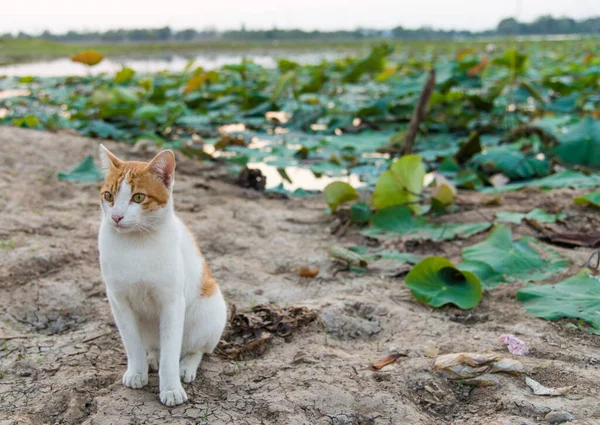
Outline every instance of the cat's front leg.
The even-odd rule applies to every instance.
[[[169,301],[169,305],[163,306],[160,315],[160,362],[159,375],[160,399],[163,404],[170,406],[181,404],[187,400],[187,395],[180,382],[179,365],[183,333],[185,314],[185,302],[183,298]]]
[[[148,367],[146,351],[140,333],[138,321],[133,311],[127,301],[121,300],[109,293],[109,300],[114,317],[126,350],[128,363],[127,370],[123,376],[122,382],[127,387],[136,389],[144,386],[148,384]]]

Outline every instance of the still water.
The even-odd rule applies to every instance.
[[[102,73],[114,74],[125,66],[131,68],[140,73],[154,73],[162,71],[182,72],[191,58],[195,60],[194,67],[201,66],[207,69],[215,69],[224,65],[241,63],[245,58],[265,67],[276,67],[279,59],[287,58],[303,64],[317,64],[324,60],[333,60],[345,57],[351,54],[350,52],[334,51],[286,51],[282,50],[268,53],[250,53],[242,54],[222,52],[200,54],[192,56],[174,55],[154,56],[141,59],[119,58],[106,58],[96,66],[89,68],[82,64],[73,62],[68,58],[4,66],[0,66],[0,76],[33,76],[46,77],[94,75]]]
[[[253,169],[259,169],[263,174],[266,179],[266,188],[271,189],[276,187],[282,185],[284,189],[292,192],[297,189],[314,190],[322,191],[327,185],[335,181],[342,181],[350,184],[355,188],[366,186],[366,184],[360,180],[359,176],[351,173],[346,176],[334,177],[322,176],[317,178],[312,171],[300,167],[292,166],[284,168],[291,181],[284,180],[278,171],[277,167],[258,162],[259,163],[248,163],[247,166]]]
[[[304,64],[317,64],[324,60],[333,60],[351,55],[351,51],[286,51],[282,50],[277,52],[240,54],[223,52],[191,56],[175,55],[154,56],[141,59],[119,58],[104,59],[101,63],[91,68],[71,61],[67,58],[4,66],[0,66],[0,76],[27,76],[50,77],[95,75],[103,73],[112,74],[117,72],[123,67],[129,67],[140,73],[155,73],[163,71],[182,72],[190,60],[194,59],[194,67],[201,66],[206,69],[214,69],[229,64],[239,64],[245,59],[266,67],[276,67],[279,59],[286,58]],[[247,165],[261,170],[267,181],[266,188],[274,188],[281,184],[286,190],[293,191],[299,188],[310,190],[323,190],[326,185],[334,181],[345,181],[356,187],[364,186],[357,175],[351,174],[341,177],[316,177],[310,170],[299,167],[286,167],[285,169],[291,181],[283,180],[276,167],[261,163],[253,163]],[[0,100],[15,97],[28,95],[30,91],[23,89],[0,90]],[[3,111],[0,107],[0,119]]]

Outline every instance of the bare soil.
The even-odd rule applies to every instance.
[[[260,303],[316,308],[323,324],[310,324],[284,339],[276,336],[268,349],[256,359],[236,362],[213,355],[203,361],[197,382],[185,386],[191,401],[172,409],[159,403],[157,375],[151,373],[150,384],[142,390],[131,390],[120,385],[127,361],[107,303],[99,269],[96,239],[99,223],[98,184],[79,184],[57,181],[57,172],[69,169],[89,154],[96,155],[99,141],[63,133],[55,134],[1,127],[0,140],[0,425],[17,424],[316,424],[320,425],[367,424],[545,424],[548,411],[563,410],[577,418],[571,424],[600,424],[600,339],[564,322],[553,323],[535,318],[523,311],[514,297],[518,285],[504,285],[485,294],[482,304],[469,313],[450,307],[435,310],[415,302],[400,277],[386,277],[372,271],[362,275],[350,272],[335,272],[327,252],[329,246],[373,243],[360,236],[357,228],[349,228],[343,237],[331,235],[323,198],[275,199],[230,183],[224,166],[178,158],[175,198],[178,213],[195,233],[226,296],[240,311]],[[524,377],[498,374],[495,386],[473,387],[445,379],[433,370],[434,359],[423,356],[426,343],[433,342],[442,353],[492,350],[510,356],[497,338],[504,333],[516,333],[531,349],[530,355],[521,359],[527,374],[547,386],[577,385],[569,395],[554,398],[535,396],[526,386]],[[530,190],[502,195],[500,206],[485,206],[486,195],[464,192],[460,197],[463,211],[442,218],[452,222],[489,220],[497,210],[526,212],[536,207],[567,212],[566,228],[589,228],[598,222],[598,214],[591,209],[571,205],[575,190],[565,189],[546,193]],[[439,243],[392,241],[388,245],[422,255],[442,255],[457,260],[462,247],[482,240],[486,235],[476,235],[468,240]],[[567,274],[575,273],[588,257],[590,249],[557,249],[574,263]],[[386,356],[393,347],[409,355],[378,371],[371,370],[371,363]],[[152,152],[134,152],[130,146],[107,142],[110,149],[127,159],[151,158]],[[321,269],[315,279],[300,277],[296,271],[302,264]],[[513,226],[516,235],[534,234],[526,225]]]

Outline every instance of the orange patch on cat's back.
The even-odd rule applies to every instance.
[[[204,297],[209,298],[216,294],[218,291],[218,285],[215,280],[210,273],[209,268],[205,260],[204,262],[204,270],[202,283],[200,287],[200,297]]]
[[[216,294],[219,288],[217,283],[211,274],[208,265],[204,256],[196,241],[195,237],[189,227],[186,224],[185,226],[188,233],[192,239],[198,254],[201,258],[204,264],[203,269],[202,281],[199,286],[199,296],[208,298]]]
[[[146,199],[142,203],[142,208],[146,210],[153,211],[166,205],[170,196],[169,191],[155,174],[148,168],[149,163],[133,161],[121,162],[118,168],[113,168],[108,172],[103,186],[101,192],[109,191],[114,195],[116,195],[124,179],[127,178],[127,181],[131,188],[132,194],[139,193],[146,195]]]

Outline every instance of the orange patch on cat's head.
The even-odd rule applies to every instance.
[[[161,151],[151,162],[123,161],[118,158],[102,145],[100,145],[100,151],[102,166],[105,173],[105,180],[101,190],[101,197],[106,192],[110,192],[115,198],[125,178],[131,189],[132,194],[142,194],[146,197],[141,203],[142,209],[150,211],[156,210],[165,206],[169,200],[174,177],[175,159],[173,152],[169,150]]]

